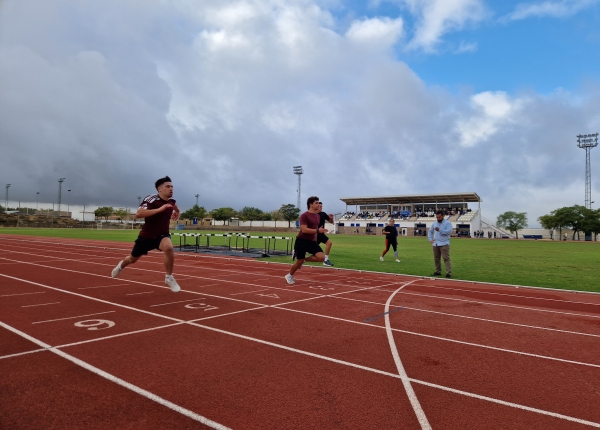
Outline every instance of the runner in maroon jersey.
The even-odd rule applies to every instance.
[[[300,232],[297,236],[294,246],[294,255],[297,259],[291,268],[289,273],[285,277],[288,284],[296,284],[293,275],[304,263],[304,261],[315,262],[323,262],[325,258],[323,251],[317,242],[317,233],[326,233],[329,231],[323,227],[319,228],[320,218],[318,214],[320,210],[319,201],[319,197],[313,196],[308,198],[307,203],[308,211],[304,213],[300,216]],[[313,254],[306,258],[306,253]]]
[[[170,178],[167,176],[156,181],[155,186],[159,193],[145,197],[136,213],[136,218],[145,218],[145,222],[130,255],[124,258],[112,271],[112,277],[116,278],[125,267],[136,262],[142,255],[146,255],[150,250],[157,249],[164,253],[164,263],[166,271],[165,283],[175,292],[181,291],[173,276],[174,256],[173,246],[170,238],[169,227],[170,220],[178,220],[180,212],[173,197],[173,186]]]

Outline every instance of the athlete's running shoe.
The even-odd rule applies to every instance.
[[[395,262],[399,263],[402,261],[400,259],[396,259]]]
[[[119,262],[119,263],[112,271],[111,276],[114,278],[118,277],[118,276],[123,269],[121,266],[121,262]]]
[[[384,257],[380,257],[380,261],[384,261]]]
[[[324,260],[323,263],[324,267],[325,266],[333,267],[334,265],[331,261],[327,260]]]
[[[293,285],[291,284],[295,284],[295,282],[293,276],[291,274],[287,274],[285,277],[286,280],[288,284]]]
[[[172,275],[170,275],[165,278],[165,284],[169,286],[170,287],[172,292],[179,292],[181,288],[180,287]]]

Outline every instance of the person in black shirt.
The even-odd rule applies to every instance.
[[[395,259],[396,262],[401,262],[398,258],[397,243],[398,232],[394,224],[394,219],[390,219],[388,225],[383,228],[382,233],[386,235],[385,243],[386,247],[382,253],[381,258],[380,256],[380,261],[384,261],[384,257],[391,245],[393,247]]]
[[[329,254],[332,246],[332,242],[325,233],[318,233],[317,238],[317,244],[323,243],[326,245],[325,250],[325,260],[323,261],[323,265],[328,266],[334,266],[332,262],[329,259]],[[334,223],[333,217],[323,212],[323,203],[319,201],[319,218],[320,216],[319,228],[324,228],[326,222]]]

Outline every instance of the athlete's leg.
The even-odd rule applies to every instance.
[[[388,239],[386,237],[385,242],[385,248],[383,252],[382,253],[381,257],[383,258],[386,254],[388,251],[390,247],[390,243]]]
[[[174,251],[172,243],[170,237],[164,237],[161,241],[158,249],[164,253],[164,263],[166,274],[169,276],[173,274],[174,262]]]
[[[325,256],[323,252],[318,252],[314,255],[309,256],[311,257],[306,258],[306,261],[311,262],[322,262],[325,260]]]
[[[329,239],[326,243],[325,256],[327,260],[332,246],[332,241]]]

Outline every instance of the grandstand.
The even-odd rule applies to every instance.
[[[462,236],[470,236],[473,231],[482,230],[481,199],[475,192],[461,193],[387,196],[359,197],[340,198],[346,205],[346,213],[337,220],[336,227],[339,234],[379,234],[390,218],[396,219],[395,225],[399,230],[399,234],[405,236],[426,235],[429,228],[436,219],[434,214],[438,210],[444,210],[446,219],[451,222],[454,228],[453,235]],[[468,203],[477,203],[476,207],[471,207]]]

